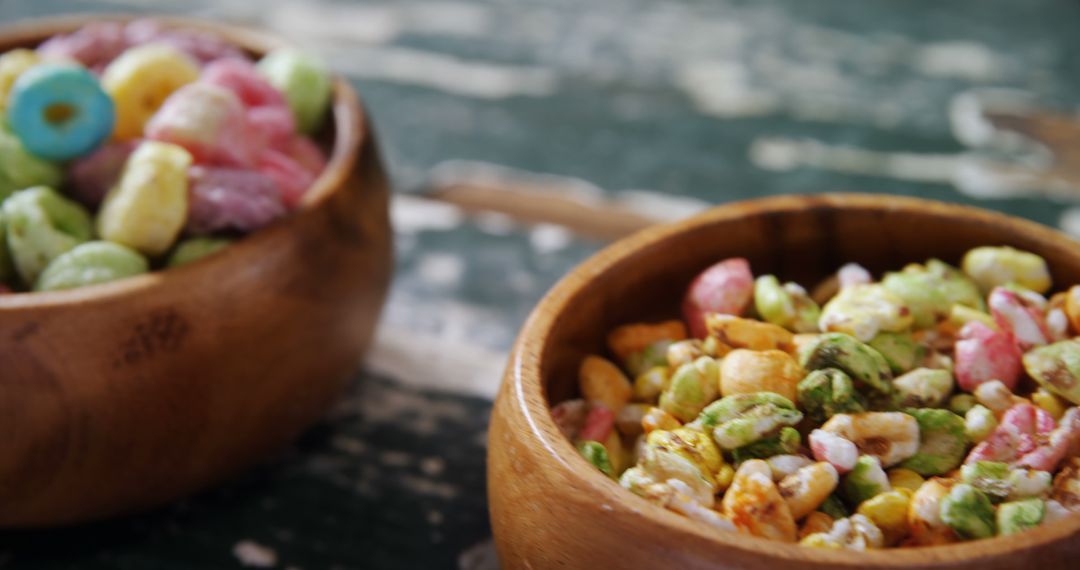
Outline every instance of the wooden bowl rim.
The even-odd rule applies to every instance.
[[[87,305],[164,286],[168,280],[183,276],[198,279],[195,274],[212,275],[230,266],[241,267],[244,261],[295,228],[300,218],[316,207],[321,206],[346,187],[346,182],[355,166],[360,150],[369,138],[368,120],[359,96],[349,82],[335,74],[331,107],[334,129],[334,141],[325,167],[302,198],[300,207],[282,219],[242,237],[220,252],[180,267],[159,269],[148,273],[115,281],[67,290],[43,292],[24,292],[0,295],[0,313],[35,310],[46,307],[74,307]],[[35,44],[55,34],[69,32],[92,22],[126,22],[139,19],[152,19],[172,28],[194,29],[216,35],[251,53],[264,53],[276,47],[291,45],[288,41],[273,33],[248,27],[169,15],[116,13],[112,14],[90,13],[22,20],[0,26],[0,44]]]
[[[1008,230],[1011,235],[1021,234],[1062,247],[1078,248],[1080,244],[1067,235],[1037,223],[974,207],[910,197],[880,194],[833,193],[829,194],[779,196],[728,203],[678,223],[649,228],[608,246],[572,270],[551,289],[527,319],[515,348],[507,380],[515,411],[521,412],[532,433],[550,459],[548,466],[555,466],[593,493],[592,499],[597,505],[614,506],[616,516],[636,515],[651,524],[694,539],[714,543],[719,553],[731,547],[783,562],[813,562],[849,567],[909,567],[932,562],[966,562],[1036,547],[1080,535],[1080,514],[1016,535],[948,545],[857,552],[844,550],[834,551],[804,547],[743,534],[711,531],[708,527],[653,504],[630,493],[592,467],[560,433],[551,416],[541,380],[548,336],[566,312],[566,308],[587,286],[593,277],[615,268],[641,250],[661,245],[671,238],[717,223],[761,215],[820,207],[838,210],[905,211],[955,217],[960,216]]]

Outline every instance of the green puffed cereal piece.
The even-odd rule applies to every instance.
[[[963,460],[967,449],[967,442],[964,419],[948,410],[932,408],[921,408],[917,409],[907,409],[903,411],[914,417],[919,424],[920,442],[918,450],[913,456],[903,461],[899,466],[916,472],[923,476],[941,475],[959,466]]]
[[[198,237],[185,240],[178,244],[169,258],[167,265],[169,267],[176,267],[190,263],[217,252],[229,245],[233,241],[225,238],[203,237]]]
[[[886,397],[891,396],[892,390],[891,380],[892,373],[887,361],[877,350],[847,334],[839,333],[826,333],[819,336],[811,342],[801,347],[798,354],[800,364],[807,370],[817,370],[827,368],[837,368],[847,374],[865,396]]]
[[[940,506],[940,516],[943,522],[950,527],[961,537],[967,539],[977,539],[993,537],[996,533],[995,514],[993,506],[987,496],[970,484],[962,483],[953,486],[947,495],[942,498]]]
[[[113,281],[147,272],[149,268],[147,260],[139,253],[122,245],[104,241],[91,241],[80,244],[54,258],[40,275],[34,287],[35,291],[47,291],[69,289],[95,284]]]
[[[943,406],[955,387],[952,373],[948,370],[924,368],[918,368],[893,379],[893,386],[895,390],[894,401],[898,407],[930,407],[935,408]]]
[[[719,367],[715,360],[707,356],[703,356],[692,363],[681,366],[674,373],[668,385],[659,397],[659,407],[683,422],[691,421],[718,395]]]
[[[868,345],[878,351],[886,360],[894,374],[900,374],[912,370],[924,355],[925,351],[924,347],[916,342],[910,333],[882,332],[869,341]]]
[[[39,158],[29,153],[23,146],[20,140],[4,126],[0,126],[0,202],[16,191],[36,186],[59,187],[63,179],[62,170],[57,165]]]
[[[829,418],[838,413],[859,413],[865,411],[866,406],[862,397],[856,390],[851,378],[841,370],[834,368],[826,368],[812,371],[797,385],[798,402],[810,420],[817,424],[823,423]]]
[[[635,401],[654,403],[666,387],[670,378],[669,372],[669,368],[665,366],[657,366],[637,376],[634,380],[632,391],[632,396]]]
[[[1061,341],[1048,345],[1032,349],[1023,355],[1022,359],[1023,365],[1027,373],[1042,386],[1074,404],[1080,404],[1080,343],[1074,339]]]
[[[667,340],[663,340],[650,344],[640,351],[634,352],[628,355],[624,363],[624,367],[631,377],[636,377],[652,368],[659,366],[663,366],[667,364],[666,355],[671,342]]]
[[[925,265],[911,264],[901,271],[886,274],[882,282],[883,286],[903,300],[912,312],[915,328],[929,328],[948,317],[954,304],[964,305],[980,310],[986,309],[981,294],[975,283],[961,271],[939,260],[931,259]]]
[[[51,188],[38,186],[16,192],[4,202],[2,208],[6,223],[6,238],[16,271],[26,284],[33,284],[48,264],[59,255],[90,239],[92,235],[92,225],[89,214],[78,204],[65,198]]]
[[[609,477],[614,478],[615,476],[613,467],[608,456],[606,448],[601,443],[593,441],[581,441],[578,446],[578,450],[586,460],[603,473]]]
[[[754,297],[754,307],[757,313],[763,320],[796,332],[816,332],[821,310],[818,306],[801,287],[793,283],[781,284],[774,275],[763,275],[755,280]]]
[[[891,491],[891,485],[886,474],[877,458],[869,455],[863,455],[858,458],[852,471],[843,477],[840,487],[840,493],[848,504],[856,507],[864,501],[884,492]]]
[[[974,487],[985,494],[992,503],[1000,502],[1006,499],[1011,493],[1012,485],[1009,480],[1011,469],[1007,463],[991,461],[979,461],[963,465],[960,472],[961,481]]]
[[[790,455],[798,452],[801,442],[801,436],[797,429],[790,427],[783,427],[777,436],[768,437],[747,445],[734,449],[732,455],[735,463],[741,463],[749,459],[764,459],[780,455]]]
[[[275,50],[268,54],[257,63],[257,69],[269,80],[271,84],[283,93],[295,117],[300,132],[311,134],[322,124],[329,107],[332,91],[332,81],[329,71],[321,61],[310,55],[288,47]]]
[[[727,396],[708,405],[702,412],[697,422],[707,429],[742,416],[749,411],[759,407],[773,407],[786,410],[797,410],[795,404],[786,398],[773,392],[760,392],[751,394],[736,394]]]
[[[977,404],[968,410],[964,417],[965,427],[965,434],[971,443],[979,443],[985,440],[997,428],[998,424],[997,419],[991,410],[981,404]]]
[[[725,450],[731,450],[748,445],[770,436],[785,426],[793,426],[799,423],[803,416],[788,399],[772,392],[759,392],[751,394],[737,394],[725,397],[707,406],[698,418],[695,423],[703,429],[713,428],[711,432],[716,443]]]
[[[948,402],[948,409],[953,412],[959,415],[964,415],[971,409],[978,404],[977,399],[971,394],[962,393],[952,396]]]
[[[850,512],[847,507],[838,495],[834,493],[830,495],[826,499],[817,509],[837,520],[844,518],[850,515]]]
[[[1001,504],[997,509],[996,518],[999,535],[1005,535],[1015,534],[1036,527],[1043,521],[1046,511],[1046,502],[1040,498],[1030,498]]]

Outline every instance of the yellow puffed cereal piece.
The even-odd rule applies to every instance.
[[[184,225],[188,209],[188,184],[187,171],[193,160],[191,155],[181,147],[167,143],[148,141],[141,144],[130,157],[124,168],[119,182],[109,191],[99,212],[97,220],[98,233],[104,239],[130,247],[150,256],[162,254],[170,248]]]
[[[646,412],[642,418],[642,428],[644,433],[647,434],[655,430],[673,430],[678,428],[682,425],[675,417],[663,410],[657,407],[651,407]]]
[[[199,67],[189,56],[170,46],[159,44],[147,44],[127,50],[107,66],[101,78],[102,87],[114,100],[116,111],[116,121],[113,137],[118,140],[127,140],[139,137],[143,134],[144,125],[170,95],[179,88],[199,78]]]
[[[1045,260],[1036,254],[1005,246],[999,247],[985,246],[972,249],[965,254],[962,263],[962,268],[978,285],[982,291],[986,292],[998,286],[1014,283],[1042,294],[1047,292],[1051,286],[1051,277]]]
[[[632,387],[630,381],[615,364],[599,356],[591,355],[582,360],[579,370],[579,388],[584,399],[588,401],[600,401],[610,410],[617,412],[629,402],[632,392]]]
[[[906,468],[895,468],[887,471],[887,475],[891,486],[894,490],[900,488],[909,490],[913,492],[917,490],[926,481],[923,477],[914,471]]]
[[[1056,420],[1060,420],[1067,408],[1066,403],[1059,397],[1044,388],[1038,388],[1031,396],[1032,402],[1038,407],[1046,411]]]
[[[811,535],[817,533],[827,533],[832,527],[834,520],[830,515],[820,511],[815,511],[808,514],[800,527],[798,537],[800,541]]]
[[[883,533],[886,546],[895,544],[908,535],[909,529],[907,518],[910,502],[913,492],[905,487],[879,494],[865,501],[859,505],[857,512],[869,518]]]
[[[686,327],[681,321],[671,320],[658,323],[637,323],[621,326],[612,331],[607,338],[608,345],[611,350],[620,360],[624,360],[633,353],[643,350],[648,346],[656,342],[665,340],[674,341],[684,340],[687,336]]]
[[[14,83],[19,76],[31,67],[40,62],[40,57],[32,50],[20,48],[3,53],[0,57],[0,117],[6,112],[7,100]]]

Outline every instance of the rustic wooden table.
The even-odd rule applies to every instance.
[[[485,503],[484,460],[486,420],[508,348],[531,307],[563,273],[611,239],[649,223],[679,218],[719,202],[770,194],[848,190],[900,193],[982,205],[1080,233],[1079,129],[1071,120],[1080,99],[1080,4],[1074,0],[957,0],[946,2],[831,0],[620,0],[507,2],[496,0],[187,0],[3,0],[0,21],[84,11],[174,12],[273,28],[320,53],[358,86],[377,123],[395,185],[397,277],[375,345],[348,398],[291,449],[219,489],[143,515],[64,530],[0,533],[0,567],[55,569],[229,569],[246,565],[298,569],[495,567]]]

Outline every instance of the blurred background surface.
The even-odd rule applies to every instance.
[[[1080,236],[1080,57],[1080,4],[1074,0],[863,1],[859,0],[589,0],[402,0],[371,2],[354,0],[2,0],[0,19],[5,25],[48,15],[102,12],[173,13],[270,28],[321,55],[358,87],[374,119],[395,186],[397,278],[375,345],[347,400],[291,449],[217,490],[144,515],[64,530],[0,533],[0,568],[162,569],[264,567],[304,569],[495,567],[486,510],[484,472],[486,419],[513,336],[533,305],[562,274],[612,239],[649,223],[677,219],[717,203],[772,194],[851,191],[907,194],[978,205],[1033,219]]]

